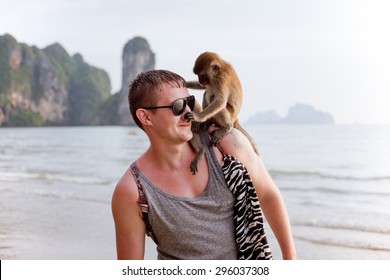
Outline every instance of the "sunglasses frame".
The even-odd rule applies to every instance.
[[[193,111],[195,106],[195,99],[194,95],[190,95],[190,96],[184,98],[180,98],[173,101],[172,104],[172,105],[167,106],[163,106],[145,107],[141,108],[144,109],[148,110],[152,109],[169,108],[170,108],[175,116],[179,116],[182,115],[185,110],[185,109],[187,106],[188,105],[191,111]],[[180,100],[183,100],[183,106],[177,114],[174,111],[174,103]]]

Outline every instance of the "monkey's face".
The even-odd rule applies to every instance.
[[[209,84],[209,78],[207,74],[198,74],[198,77],[199,83],[205,86]]]
[[[206,86],[213,82],[215,77],[219,74],[219,72],[221,65],[222,61],[217,54],[209,52],[205,52],[199,56],[195,62],[194,68],[193,69],[194,73],[199,76],[198,77],[199,83],[205,86]]]

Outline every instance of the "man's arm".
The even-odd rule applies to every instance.
[[[261,207],[268,222],[279,244],[284,259],[296,259],[296,253],[289,220],[281,195],[276,185],[273,181],[260,158],[254,151],[249,141],[240,131],[233,129],[232,132],[221,139],[220,145],[224,152],[233,156],[243,163],[247,169],[254,184]]]
[[[145,242],[145,225],[142,219],[140,207],[137,202],[139,196],[137,187],[131,172],[128,170],[120,180],[117,185],[113,194],[112,201],[112,211],[115,224],[116,236],[117,258],[120,259],[131,259],[135,260],[144,258]]]

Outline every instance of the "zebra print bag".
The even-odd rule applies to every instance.
[[[245,166],[232,156],[224,154],[222,168],[228,187],[235,197],[234,214],[234,220],[236,231],[236,240],[238,247],[238,260],[267,260],[272,259],[272,254],[266,237],[263,220],[263,215],[257,195],[251,179]]]

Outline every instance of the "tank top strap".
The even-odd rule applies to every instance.
[[[152,227],[149,221],[149,206],[148,201],[143,189],[139,176],[139,170],[136,164],[136,162],[133,162],[130,167],[130,169],[137,185],[139,197],[137,202],[140,207],[144,223],[145,223],[146,231],[147,236],[149,236],[153,239],[156,244],[158,243],[156,238],[154,234],[153,233]]]

